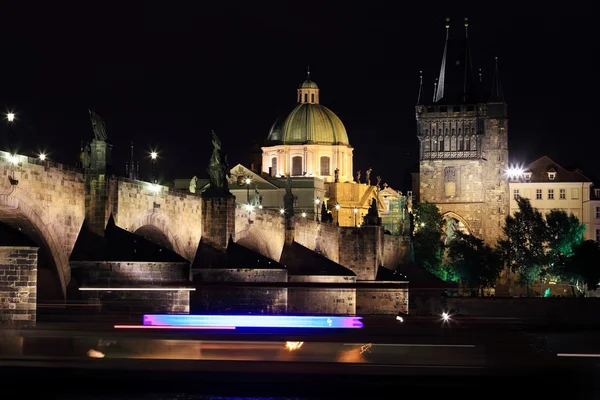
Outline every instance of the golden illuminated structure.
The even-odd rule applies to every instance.
[[[309,71],[307,79],[297,91],[297,97],[298,105],[286,116],[275,121],[268,136],[266,146],[262,148],[262,171],[273,176],[288,176],[297,177],[304,176],[321,178],[326,182],[334,182],[337,168],[339,182],[353,181],[353,149],[350,145],[345,127],[341,121],[331,110],[320,104],[320,97],[318,85],[311,80]]]

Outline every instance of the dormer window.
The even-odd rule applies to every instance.
[[[530,181],[531,179],[532,173],[530,172],[524,172],[523,174],[524,178],[526,181]]]
[[[549,180],[555,180],[556,174],[556,172],[554,171],[550,171],[549,170],[548,175]]]

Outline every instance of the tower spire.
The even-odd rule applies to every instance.
[[[423,88],[423,71],[420,71],[419,92],[418,90],[417,106],[418,105],[422,104],[421,103]]]
[[[465,37],[465,52],[464,67],[463,84],[463,88],[462,101],[465,103],[469,101],[471,96],[472,84],[474,77],[473,75],[472,60],[470,49],[468,31],[469,24],[468,17],[464,17]]]
[[[449,37],[450,18],[446,16],[445,20],[446,36],[443,54],[439,76],[436,87],[434,98],[434,102],[438,102],[444,97],[445,77],[447,58],[448,43]]]
[[[489,101],[492,102],[504,102],[504,99],[501,85],[500,80],[498,64],[498,58],[496,55],[495,60],[495,69],[493,81],[492,86],[492,90],[491,95]]]

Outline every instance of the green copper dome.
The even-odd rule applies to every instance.
[[[287,117],[278,119],[273,125],[271,129],[267,140],[271,142],[276,142],[286,144],[336,144],[349,145],[348,137],[344,126],[340,119],[330,110],[324,106],[317,103],[301,103],[294,108]]]
[[[307,88],[318,89],[318,87],[316,83],[310,80],[310,78],[307,78],[303,83],[301,86],[301,88]]]

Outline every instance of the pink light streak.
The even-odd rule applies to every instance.
[[[192,330],[196,330],[200,329],[205,330],[234,330],[237,328],[234,326],[174,326],[164,325],[160,326],[156,325],[114,325],[115,330],[116,329],[169,329]]]

